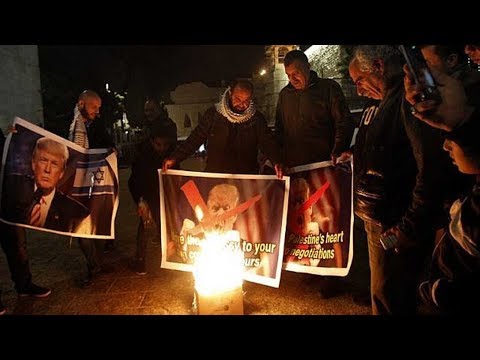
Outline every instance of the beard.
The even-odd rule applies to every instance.
[[[242,114],[244,113],[246,109],[243,109],[243,110],[233,106],[231,99],[231,97],[228,102],[230,109],[237,114]]]

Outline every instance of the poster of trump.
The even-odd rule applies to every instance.
[[[47,131],[23,119],[15,118],[13,125],[16,131],[9,134],[5,143],[0,180],[0,220],[6,223],[23,227],[65,235],[73,235],[78,237],[108,239],[115,238],[114,221],[118,206],[118,175],[116,154],[110,149],[86,149]]]

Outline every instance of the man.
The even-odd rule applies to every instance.
[[[259,149],[269,157],[275,165],[277,175],[281,177],[281,168],[278,148],[268,128],[264,116],[256,108],[252,100],[253,86],[248,80],[237,80],[223,94],[219,103],[207,110],[197,126],[192,132],[185,142],[178,146],[174,153],[165,160],[163,166],[164,171],[181,162],[196,151],[202,144],[208,141],[208,154],[205,172],[244,174],[258,174],[259,168],[257,157]]]
[[[48,297],[52,290],[37,285],[32,282],[32,275],[30,270],[28,256],[26,246],[26,233],[24,228],[13,226],[0,221],[0,244],[6,256],[12,280],[15,284],[15,288],[18,294],[22,296],[28,295],[39,298]],[[0,129],[0,158],[3,158],[3,150],[5,139],[4,133]],[[1,301],[1,289],[0,291],[0,315],[5,314],[7,310]]]
[[[107,132],[104,124],[95,119],[99,116],[102,101],[98,94],[91,90],[85,90],[80,95],[74,110],[74,118],[71,123],[69,130],[68,139],[81,146],[88,149],[103,148],[113,148],[116,153],[115,146],[111,137]],[[87,261],[87,276],[83,283],[85,287],[93,284],[93,276],[98,273],[113,271],[110,267],[101,264],[101,256],[105,242],[97,239],[79,238],[79,245]]]
[[[468,57],[476,64],[480,64],[480,45],[465,45],[465,49],[464,50]]]
[[[5,179],[4,195],[2,201],[5,219],[14,222],[64,232],[74,232],[78,224],[90,213],[85,206],[56,189],[58,183],[64,174],[69,155],[67,146],[49,138],[44,137],[37,140],[32,157],[32,165],[33,177],[24,175],[8,175]]]
[[[128,183],[130,192],[137,206],[137,213],[140,218],[137,234],[137,249],[134,267],[137,275],[146,275],[146,253],[147,241],[146,226],[153,225],[156,229],[156,237],[160,240],[160,214],[159,201],[160,203],[158,170],[162,167],[163,159],[172,152],[175,146],[177,136],[175,126],[168,122],[156,122],[150,128],[150,134],[149,139],[145,140],[141,145],[132,166],[132,171]]]
[[[355,126],[342,91],[340,87],[334,80],[319,78],[315,71],[310,70],[310,65],[305,54],[299,50],[293,50],[286,54],[284,61],[285,71],[289,79],[289,84],[281,90],[277,105],[276,116],[275,133],[278,140],[283,146],[283,155],[284,165],[288,167],[298,166],[321,161],[335,160],[341,153],[349,148]]]
[[[371,275],[372,314],[414,314],[416,310],[416,289],[426,256],[433,243],[434,232],[441,213],[443,173],[447,160],[440,150],[441,138],[438,132],[414,120],[405,101],[402,83],[402,71],[403,59],[396,47],[384,45],[376,46],[365,45],[357,47],[349,67],[350,75],[356,86],[359,95],[382,101],[374,118],[369,121],[369,125],[360,127],[354,150],[354,199],[355,213],[364,220],[367,234]],[[395,240],[395,250],[384,250],[381,240],[391,235]]]
[[[468,64],[463,45],[420,45],[420,49],[429,69],[433,69],[445,73],[462,82],[470,104],[476,105],[480,100],[480,73],[472,69]]]
[[[283,149],[283,164],[288,168],[318,162],[331,160],[335,163],[338,156],[349,148],[355,126],[346,102],[345,97],[340,87],[334,80],[319,78],[316,72],[311,70],[307,56],[301,50],[291,50],[285,57],[284,62],[285,70],[290,83],[280,91],[276,112],[275,136]],[[321,278],[320,296],[328,298],[336,294],[339,286],[337,278]]]

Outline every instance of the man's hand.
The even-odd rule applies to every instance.
[[[396,240],[394,247],[395,252],[399,254],[400,253],[413,247],[416,245],[410,238],[406,236],[404,232],[400,230],[397,226],[395,226],[385,231],[381,236],[385,238],[389,236],[393,236],[397,239]]]
[[[352,150],[348,150],[344,152],[338,157],[336,157],[333,153],[332,155],[332,159],[333,165],[336,165],[336,163],[340,163],[345,162],[351,159],[353,155],[353,154]],[[335,156],[335,161],[334,159]]]
[[[139,217],[141,217],[145,224],[149,224],[152,220],[151,212],[149,207],[147,203],[142,199],[141,199],[138,204],[137,209],[137,213]]]
[[[16,133],[18,132],[14,125],[10,125],[7,129],[7,133]]]
[[[278,179],[282,179],[285,172],[285,169],[283,165],[281,164],[275,164],[274,167],[276,174],[276,175]]]
[[[457,80],[445,74],[434,69],[431,70],[442,98],[442,102],[438,103],[432,100],[416,102],[421,92],[424,88],[422,84],[415,84],[412,75],[405,64],[404,69],[405,75],[404,79],[405,95],[406,99],[412,106],[412,114],[429,125],[436,128],[447,131],[451,131],[469,116],[474,110],[467,105],[467,98],[462,84]]]
[[[176,160],[171,158],[166,158],[163,162],[162,166],[162,170],[163,172],[167,172],[168,169],[173,167],[176,163]]]

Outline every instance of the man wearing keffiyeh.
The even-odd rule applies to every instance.
[[[218,103],[208,109],[199,121],[198,125],[186,140],[164,162],[163,167],[164,171],[181,162],[191,155],[203,144],[208,141],[206,172],[245,174],[259,174],[259,164],[257,160],[258,150],[262,150],[273,163],[278,177],[282,176],[283,167],[280,163],[280,151],[268,127],[264,117],[256,108],[252,100],[253,86],[248,80],[238,80],[228,87]]]

